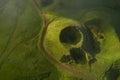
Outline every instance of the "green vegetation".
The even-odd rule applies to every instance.
[[[70,26],[66,28],[61,31],[60,36],[60,41],[64,43],[72,44],[76,44],[80,41],[81,35],[79,32],[80,31],[75,28],[77,27]]]
[[[46,58],[43,54],[38,48],[39,34],[40,30],[42,30],[43,22],[41,16],[38,11],[36,6],[32,0],[9,0],[11,1],[7,0],[2,1],[0,0],[0,41],[0,80],[30,80],[41,79],[45,77],[45,79],[50,80],[56,80],[57,77],[59,80],[59,76],[60,74],[55,66],[48,60]],[[49,75],[46,74],[49,73]],[[2,8],[2,12],[1,10]]]
[[[41,6],[43,7],[51,5],[54,1],[52,0],[41,0]]]
[[[105,73],[104,77],[103,78],[106,80],[114,80],[112,79],[117,80],[119,80],[120,72],[120,60],[118,60],[114,62],[111,66]],[[107,79],[105,79],[105,78],[106,78]]]
[[[120,0],[92,0],[94,1],[88,0],[38,0],[42,8],[45,12],[45,16],[51,21],[48,26],[47,31],[45,36],[44,45],[47,51],[58,61],[66,66],[73,68],[77,71],[80,71],[95,78],[97,80],[120,80],[120,60],[119,62],[120,56],[120,22],[119,24],[120,18]],[[32,0],[0,0],[0,80],[89,80],[88,78],[76,75],[65,70],[57,65],[44,55],[44,52],[40,48],[39,44],[44,25],[43,19],[37,7]]]
[[[75,63],[79,64],[77,63],[84,64],[88,61],[86,61],[86,57],[84,51],[82,49],[78,48],[72,48],[70,51],[71,58],[72,57],[75,61]]]
[[[119,26],[119,20],[118,18],[120,17],[119,13],[120,13],[118,9],[116,10],[114,6],[114,9],[109,7],[112,5],[113,6],[118,5],[116,1],[108,0],[110,1],[104,0],[95,0],[91,2],[92,1],[84,0],[79,0],[73,1],[73,0],[68,3],[68,0],[64,0],[64,1],[59,0],[51,6],[47,7],[43,7],[45,11],[57,16],[63,17],[68,19],[68,20],[61,19],[61,18],[54,21],[50,24],[46,36],[46,42],[45,40],[46,49],[58,60],[59,60],[66,65],[78,70],[82,71],[88,74],[90,74],[94,77],[99,80],[101,79],[101,75],[106,71],[115,60],[119,59],[120,55],[119,54],[120,50],[119,45],[120,45],[119,38],[119,30],[118,26],[117,28],[113,25]],[[63,29],[60,27],[65,26],[66,22],[67,23],[66,27],[69,26],[71,26],[71,24],[72,23],[72,25],[75,25],[79,23],[80,27],[81,37],[82,38],[78,47],[77,43],[76,45],[61,43],[60,42],[59,37],[58,37],[60,33]],[[84,50],[85,54],[85,60],[87,60],[87,64],[82,65],[80,64],[75,64],[75,63],[70,55],[70,52],[69,52],[71,48],[79,48],[79,47]],[[72,19],[73,21],[77,21],[77,23],[75,23],[71,22],[71,23],[68,23],[69,19],[70,20]],[[56,32],[52,31],[55,30],[56,30]],[[48,37],[49,35],[50,37],[50,38]],[[113,55],[114,53],[114,57]]]

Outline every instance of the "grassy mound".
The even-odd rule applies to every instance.
[[[50,54],[59,61],[64,55],[66,62],[72,59],[71,64],[67,63],[61,63],[71,67],[78,71],[82,71],[93,76],[98,80],[102,80],[101,77],[106,70],[111,67],[107,73],[105,78],[109,80],[114,79],[120,80],[119,71],[119,66],[118,62],[114,62],[120,58],[120,22],[119,24],[120,18],[120,7],[119,0],[92,0],[94,1],[88,0],[39,0],[39,1],[45,12],[47,17],[50,20],[52,20],[51,15],[58,16],[54,21],[50,23],[46,34],[44,43],[45,47]],[[78,78],[82,76],[77,76],[66,71],[58,67],[44,56],[42,51],[38,49],[38,43],[40,39],[37,37],[41,36],[41,33],[44,27],[43,24],[44,24],[40,14],[36,6],[33,2],[33,0],[0,0],[0,80],[23,80],[27,79],[32,80],[40,79],[51,80],[87,80]],[[83,64],[75,64],[78,63],[83,63],[87,61],[87,64],[81,65]],[[93,64],[92,65],[88,65],[88,61]],[[84,51],[79,51],[79,48]],[[111,68],[112,62],[114,64]],[[117,74],[113,74],[114,71]],[[70,31],[70,35],[69,33],[68,29]],[[77,29],[73,27],[77,27]],[[72,28],[69,27],[72,26]]]
[[[110,15],[106,15],[107,13],[100,12],[94,11],[88,12],[86,11],[87,13],[83,15],[83,14],[80,16],[84,17],[79,20],[83,23],[86,23],[85,27],[84,25],[82,26],[78,25],[78,21],[76,24],[76,21],[66,18],[59,18],[54,21],[50,24],[48,29],[47,32],[45,40],[45,44],[46,48],[51,54],[54,57],[58,60],[61,60],[62,58],[63,62],[65,61],[64,65],[65,64],[68,66],[70,66],[75,69],[80,70],[89,74],[89,71],[91,71],[90,73],[98,79],[100,79],[100,77],[98,76],[102,75],[101,73],[105,71],[114,60],[119,59],[119,47],[118,47],[120,43],[119,42],[118,36],[117,36],[114,28],[110,23],[110,21],[108,17],[112,16]],[[65,29],[69,26],[76,26],[81,26],[77,28],[81,29],[80,30],[81,38],[80,42],[75,45],[66,43],[61,43],[61,41],[59,37],[61,33],[61,31]],[[90,64],[91,68],[91,70],[88,69],[90,69],[88,65],[74,64],[74,61],[71,65],[71,61],[70,50],[73,48],[79,48],[79,47],[83,49],[85,52],[85,60],[90,61],[87,63],[93,63],[92,64],[92,65]],[[84,57],[79,56],[80,60]],[[115,57],[113,57],[113,53],[115,52]],[[77,61],[80,63],[81,63],[78,59]],[[101,67],[98,69],[99,65]],[[111,40],[111,36],[112,34],[112,38]],[[64,37],[66,35],[65,33]],[[114,41],[115,43],[112,42]],[[69,63],[70,61],[70,65]],[[97,71],[97,75],[96,73]],[[110,47],[111,46],[113,47]],[[64,56],[64,59],[63,58]]]

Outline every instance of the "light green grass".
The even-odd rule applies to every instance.
[[[57,19],[50,24],[47,30],[46,36],[45,39],[45,45],[47,50],[50,51],[51,54],[55,56],[54,57],[58,58],[59,60],[61,55],[62,56],[64,54],[68,54],[69,53],[68,50],[72,47],[77,47],[78,46],[79,47],[80,46],[82,41],[80,42],[78,43],[80,44],[75,45],[63,44],[65,43],[61,44],[60,39],[59,40],[61,30],[65,28],[65,27],[72,26],[79,26],[77,27],[81,26],[77,23],[79,22],[74,21],[74,20],[62,18],[59,18]]]
[[[117,18],[115,19],[114,17],[119,17],[119,15],[114,15],[119,13],[119,12],[112,9],[110,9],[104,6],[102,6],[102,1],[100,1],[101,6],[97,6],[97,2],[96,2],[92,3],[95,4],[96,3],[96,7],[93,7],[90,5],[87,6],[87,3],[90,4],[93,4],[88,1],[87,2],[83,1],[83,3],[86,3],[86,4],[81,6],[82,3],[79,2],[81,1],[72,1],[68,3],[67,4],[67,0],[62,2],[65,3],[65,7],[61,9],[59,9],[57,4],[53,6],[45,8],[46,12],[49,12],[50,10],[50,14],[52,13],[53,15],[62,16],[66,18],[68,18],[68,20],[64,21],[64,20],[60,22],[57,22],[57,20],[50,24],[50,25],[47,32],[45,46],[46,44],[46,49],[57,59],[59,60],[63,54],[68,54],[67,50],[70,50],[65,48],[67,47],[62,47],[61,49],[61,45],[64,46],[66,45],[60,44],[60,43],[58,39],[60,31],[58,30],[62,29],[58,25],[65,26],[64,23],[66,23],[71,19],[75,20],[81,24],[83,24],[88,21],[93,19],[97,18],[102,20],[102,24],[101,29],[102,30],[104,35],[105,35],[105,39],[100,46],[101,48],[100,54],[99,52],[96,56],[96,57],[98,61],[92,66],[92,70],[93,71],[89,72],[89,67],[87,66],[88,67],[83,66],[82,71],[86,73],[86,74],[90,74],[98,80],[100,80],[102,75],[104,75],[104,72],[109,68],[112,63],[120,58],[120,44],[119,40],[118,35],[117,35],[115,30],[116,30],[115,26],[112,24],[116,21],[111,20],[114,18],[114,20],[117,20]],[[74,68],[81,71],[81,65],[74,65],[73,68]],[[113,2],[108,2],[108,3],[105,3],[108,7],[109,3],[111,3]],[[82,6],[86,7],[83,9],[79,8],[82,7],[84,7]],[[72,66],[70,65],[65,65],[68,66]],[[67,25],[71,25],[70,23]],[[98,3],[99,5],[99,0]],[[55,28],[53,27],[56,26]],[[58,2],[59,4],[59,1]],[[61,25],[62,24],[64,25]]]
[[[38,78],[39,75],[45,72],[51,72],[51,75],[45,79],[43,80],[77,80],[76,77],[80,77],[73,74],[61,68],[52,62],[47,58],[46,57],[40,49],[38,49],[38,42],[40,42],[40,39],[41,33],[44,27],[44,23],[43,22],[40,14],[39,11],[35,5],[32,0],[1,0],[0,3],[0,56],[0,80],[25,80],[26,77],[30,77],[30,80]],[[63,54],[68,54],[68,50],[72,47],[76,47],[81,46],[81,42],[80,45],[73,46],[65,44],[61,44],[59,40],[60,30],[70,25],[77,26],[83,25],[83,24],[89,20],[96,18],[100,18],[103,22],[102,27],[105,37],[105,39],[100,46],[101,46],[101,51],[100,53],[96,55],[96,57],[98,61],[97,62],[93,64],[91,73],[90,71],[89,73],[89,66],[87,65],[83,66],[74,64],[72,67],[76,69],[84,72],[91,75],[97,79],[98,80],[100,80],[100,78],[113,62],[120,58],[120,44],[118,36],[114,30],[119,29],[120,24],[119,23],[120,13],[118,10],[110,9],[109,7],[117,5],[115,4],[117,3],[113,1],[115,0],[92,0],[94,1],[88,0],[54,0],[54,3],[49,6],[43,8],[46,13],[47,18],[50,20],[54,19],[54,16],[56,19],[52,22],[51,22],[48,28],[45,39],[45,43],[44,43],[46,48],[51,54],[51,55],[59,60]],[[58,5],[61,1],[63,4],[63,6]],[[71,66],[71,65],[66,64],[64,65],[68,66]],[[1,7],[2,3],[4,3],[5,4]],[[112,25],[115,24],[117,25]]]

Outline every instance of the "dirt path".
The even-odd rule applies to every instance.
[[[49,52],[48,53],[44,46],[44,41],[46,33],[48,26],[49,22],[45,16],[45,13],[43,12],[39,3],[37,0],[33,0],[36,5],[39,9],[42,16],[44,20],[45,26],[42,32],[41,38],[40,47],[43,51],[46,57],[47,57],[51,60],[56,64],[62,68],[68,71],[81,77],[85,78],[89,80],[96,80],[96,79],[82,72],[80,72],[74,69],[64,65],[57,60],[55,58],[51,56]]]

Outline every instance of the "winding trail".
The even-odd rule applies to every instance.
[[[41,37],[40,47],[44,53],[46,57],[47,57],[51,60],[62,68],[68,71],[81,77],[85,78],[89,80],[97,80],[91,76],[86,74],[82,72],[80,72],[74,69],[64,65],[57,60],[53,57],[51,56],[49,52],[48,53],[44,46],[44,41],[46,33],[49,23],[49,21],[46,17],[44,12],[43,12],[41,7],[38,1],[39,0],[33,0],[35,4],[38,8],[39,9],[44,21],[45,25],[45,26],[42,32]]]

